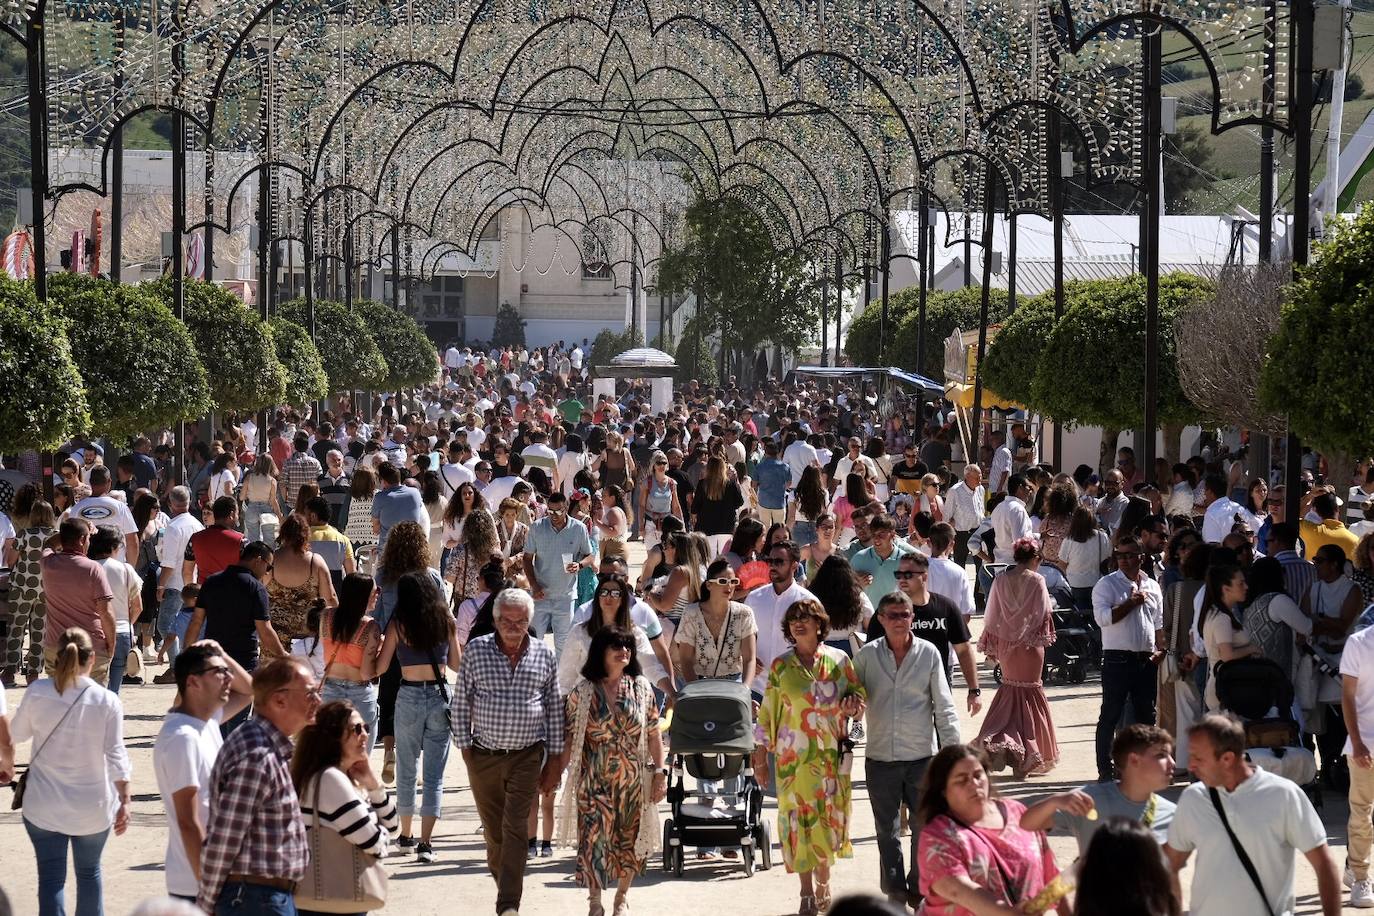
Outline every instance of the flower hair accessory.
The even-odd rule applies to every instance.
[[[1015,541],[1012,546],[1013,553],[1026,549],[1039,553],[1039,543],[1037,539],[1033,537],[1024,537]]]

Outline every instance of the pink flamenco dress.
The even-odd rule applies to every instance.
[[[1009,568],[994,579],[988,598],[984,629],[978,644],[984,655],[1001,665],[1002,678],[974,744],[982,747],[990,758],[992,773],[1009,767],[1017,779],[1049,773],[1060,759],[1050,708],[1043,688],[1042,676],[1045,648],[1055,641],[1051,601],[1043,578],[1034,570],[1017,565]]]

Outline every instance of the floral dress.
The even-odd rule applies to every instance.
[[[918,843],[919,889],[924,898],[924,912],[930,916],[973,916],[972,911],[940,898],[932,888],[943,877],[965,877],[1013,907],[1034,897],[1058,875],[1058,868],[1044,834],[1022,829],[1019,825],[1027,806],[1011,798],[996,800],[1006,820],[1003,828],[968,827],[945,815],[938,816],[921,830]]]
[[[840,650],[821,644],[812,670],[805,667],[791,649],[772,663],[754,732],[757,741],[775,755],[778,803],[778,833],[787,872],[809,872],[836,859],[853,856],[848,832],[851,784],[849,773],[841,771],[841,739],[848,738],[848,726],[839,706],[846,695],[866,696],[850,659]]]
[[[590,699],[579,771],[576,802],[578,852],[575,877],[579,886],[588,886],[589,874],[600,888],[615,887],[621,879],[642,873],[645,862],[635,851],[643,812],[645,766],[640,757],[641,731],[658,727],[657,705],[649,701],[640,706],[635,689],[635,679],[625,675],[618,686],[613,710],[600,689],[575,690],[567,697],[566,721],[576,722],[580,705]]]

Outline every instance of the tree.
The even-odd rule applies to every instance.
[[[665,251],[659,265],[658,288],[668,296],[691,292],[697,295],[697,314],[704,331],[714,332],[739,363],[752,372],[753,357],[767,342],[793,352],[811,341],[820,318],[820,285],[802,254],[778,249],[761,218],[743,202],[733,197],[710,197],[699,194],[685,213],[685,233],[682,247]]]
[[[1066,284],[1064,316],[1055,325],[1045,343],[1034,378],[1029,405],[1061,422],[1102,427],[1102,455],[1109,455],[1121,430],[1142,426],[1144,420],[1145,280],[1140,274],[1123,278]],[[1196,298],[1211,295],[1211,282],[1178,272],[1159,278],[1160,336],[1158,350],[1158,419],[1166,431],[1167,457],[1176,459],[1180,426],[1203,419],[1201,411],[1186,398],[1179,383],[1173,329],[1178,311]]]
[[[708,342],[702,332],[698,320],[694,317],[685,324],[680,334],[677,347],[672,350],[660,347],[673,354],[678,367],[674,377],[678,384],[685,384],[694,379],[706,385],[713,385],[718,383],[717,367]]]
[[[1288,299],[1281,312],[1278,331],[1269,342],[1268,357],[1260,377],[1259,396],[1264,408],[1286,415],[1292,430],[1305,442],[1327,454],[1330,479],[1343,486],[1356,458],[1374,452],[1374,415],[1368,410],[1367,395],[1374,387],[1374,341],[1369,330],[1374,324],[1374,210],[1368,203],[1352,221],[1329,224],[1327,240],[1318,247],[1316,259],[1289,288]]]
[[[177,319],[153,291],[141,286],[119,284],[78,274],[62,273],[49,277],[49,306],[66,319],[72,355],[82,376],[91,414],[91,432],[120,441],[208,414],[211,405],[207,375],[185,324]]]
[[[435,380],[438,373],[437,350],[421,326],[412,317],[398,312],[386,304],[375,300],[363,299],[354,301],[354,310],[361,317],[378,346],[388,368],[385,387],[392,389],[423,386]]]
[[[362,317],[338,302],[330,300],[314,300],[315,343],[322,357],[330,392],[384,389],[387,384],[389,369],[385,359]],[[283,303],[277,313],[304,328],[309,328],[305,299],[299,298]]]
[[[285,403],[297,406],[302,406],[326,398],[329,393],[328,377],[325,372],[321,354],[304,328],[293,322],[279,316],[268,319],[277,355],[286,370]]]
[[[187,279],[184,283],[184,319],[207,373],[213,410],[240,412],[254,411],[282,403],[285,396],[286,371],[277,357],[270,332],[258,313],[225,289],[211,282]],[[164,277],[143,285],[160,297],[168,307],[172,309],[172,280]]]
[[[67,322],[38,303],[31,286],[0,276],[0,377],[5,380],[5,395],[0,400],[0,451],[8,453],[20,450],[54,448],[89,427],[90,418],[82,379],[73,360],[66,334]]]
[[[636,329],[626,329],[620,332],[616,332],[609,329],[603,329],[592,342],[589,358],[589,363],[593,376],[597,373],[598,367],[608,365],[614,357],[627,350],[644,346],[642,334]]]
[[[930,292],[927,298],[924,373],[938,379],[942,374],[944,359],[944,340],[957,328],[964,330],[977,329],[981,312],[981,287],[967,287],[955,290]],[[910,287],[889,296],[887,364],[912,371],[918,369],[917,342],[919,334],[919,288]],[[882,303],[877,300],[851,322],[845,342],[845,352],[857,366],[875,366],[879,364],[878,342]],[[989,323],[1001,321],[1010,307],[1006,290],[993,289],[989,300]]]
[[[492,345],[498,347],[510,346],[517,349],[526,346],[525,332],[527,323],[520,315],[518,309],[508,302],[502,302],[498,309],[492,334]]]
[[[1003,320],[1000,328],[987,349],[981,369],[984,385],[1001,397],[1033,407],[1033,382],[1043,347],[1054,326],[1054,295],[1052,290],[1022,301],[1018,308]]]

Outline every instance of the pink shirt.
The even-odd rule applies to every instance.
[[[1019,825],[1027,807],[1014,799],[997,799],[1007,823],[1000,829],[964,826],[947,815],[936,817],[922,830],[919,839],[919,890],[925,897],[924,912],[932,916],[973,916],[971,911],[944,900],[931,889],[943,877],[965,877],[1012,906],[1031,899],[1059,873],[1044,834],[1021,829]]]
[[[105,644],[106,636],[96,604],[103,599],[112,599],[113,593],[101,564],[77,553],[63,551],[50,554],[40,561],[46,614],[43,640],[44,648],[56,648],[62,632],[71,627],[80,627],[88,632],[98,649]]]

